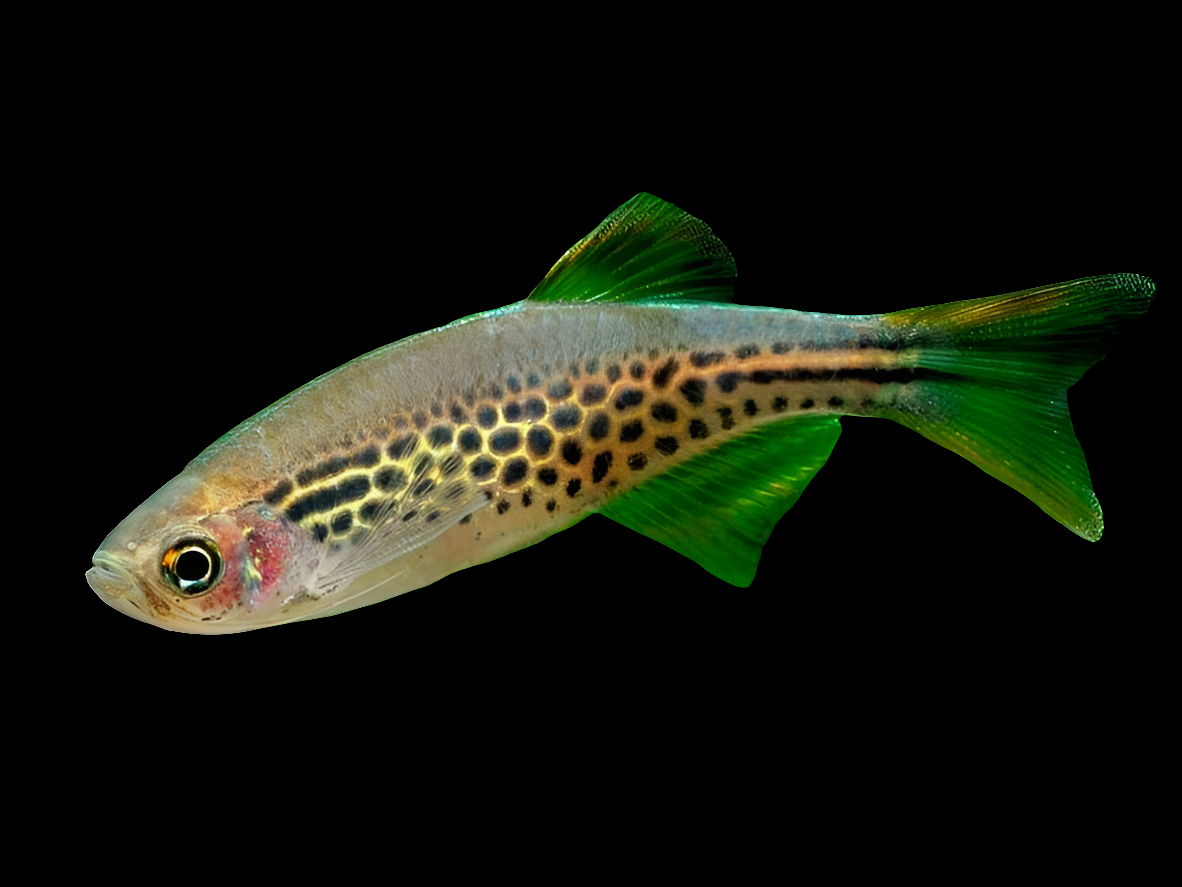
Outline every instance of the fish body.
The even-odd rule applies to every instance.
[[[447,574],[529,546],[597,511],[670,546],[732,584],[749,585],[767,534],[824,464],[837,440],[842,415],[890,418],[971,459],[1085,538],[1098,539],[1103,523],[1066,410],[1065,389],[1105,352],[1117,321],[1145,311],[1153,284],[1137,275],[1114,275],[1018,293],[883,315],[839,316],[728,304],[735,269],[729,253],[701,222],[648,195],[638,195],[567,253],[527,300],[388,345],[326,374],[251,418],[215,442],[115,529],[97,550],[88,581],[105,601],[134,617],[182,632],[228,633],[343,612],[433,583]]]

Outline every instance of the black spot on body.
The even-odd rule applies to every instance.
[[[595,456],[593,463],[592,478],[593,483],[599,483],[610,469],[613,461],[613,455],[611,451],[606,451]]]
[[[516,422],[520,420],[522,415],[522,407],[518,402],[514,401],[504,405],[503,412],[505,419],[510,422]]]
[[[418,513],[417,510],[412,510],[403,515],[402,520],[404,522],[408,522],[417,516]]]
[[[443,476],[448,477],[453,476],[463,468],[464,463],[462,458],[457,453],[450,453],[440,464],[440,469]]]
[[[681,393],[691,405],[700,405],[704,402],[706,390],[706,385],[702,380],[696,379],[689,379],[680,388]]]
[[[419,410],[412,413],[411,420],[415,427],[421,430],[426,427],[428,420],[427,414],[423,410]]]
[[[353,501],[365,497],[371,489],[370,479],[364,475],[347,479],[338,485],[338,501],[342,503]]]
[[[338,514],[332,519],[331,528],[334,534],[343,534],[350,530],[353,524],[353,515],[349,510]]]
[[[729,430],[733,428],[735,424],[735,422],[731,408],[727,407],[720,407],[717,411],[720,416],[723,430]]]
[[[638,453],[630,456],[627,461],[629,468],[633,470],[641,470],[647,466],[647,458],[644,454]]]
[[[596,357],[592,357],[585,360],[585,369],[588,374],[593,375],[597,373],[599,369],[599,359]]]
[[[657,451],[667,455],[671,455],[677,451],[679,445],[675,437],[668,436],[662,437],[656,439],[655,444]]]
[[[297,483],[301,486],[306,486],[320,480],[342,472],[349,467],[350,461],[349,457],[334,457],[311,468],[300,471],[296,476]]]
[[[623,389],[615,401],[615,408],[621,411],[633,406],[636,406],[642,403],[644,398],[643,392],[638,389],[633,388]]]
[[[435,485],[434,480],[428,478],[423,480],[414,487],[412,494],[417,497],[428,493]]]
[[[548,395],[553,399],[559,400],[568,397],[572,392],[572,387],[568,381],[564,379],[553,383],[548,388]]]
[[[591,418],[588,428],[588,432],[591,438],[595,440],[601,440],[608,436],[610,432],[610,421],[608,415],[602,412],[596,412]]]
[[[803,400],[801,404],[801,409],[809,409],[814,406],[814,402],[811,398]]]
[[[509,391],[515,394],[520,393],[521,389],[520,381],[516,376],[510,375],[506,381],[506,385]]]
[[[404,458],[413,452],[417,448],[418,438],[414,435],[408,435],[395,438],[387,448],[387,452],[392,459],[399,460]]]
[[[731,393],[736,389],[744,374],[737,372],[728,372],[720,374],[716,379],[716,383],[721,391],[725,393]]]
[[[427,472],[433,464],[432,458],[428,455],[425,454],[418,457],[412,469],[413,473],[416,475],[421,475]]]
[[[349,479],[338,485],[316,490],[295,501],[285,512],[289,520],[297,523],[310,514],[333,511],[338,505],[362,498],[367,494],[370,488],[370,480],[363,476]]]
[[[659,422],[668,423],[675,422],[677,418],[677,411],[673,406],[665,402],[659,402],[653,404],[651,408],[651,414],[654,419]]]
[[[674,358],[670,357],[654,374],[652,379],[654,386],[660,389],[666,387],[677,370],[679,366],[678,361]]]
[[[744,413],[749,416],[755,416],[758,412],[758,407],[756,403],[753,399],[749,399],[744,402]]]
[[[523,507],[529,507],[532,503],[532,499],[530,493],[527,491],[523,492],[521,502]]]
[[[324,542],[327,538],[329,534],[328,527],[324,524],[318,523],[313,526],[311,531],[314,539],[318,542]]]
[[[694,367],[701,368],[708,367],[721,362],[725,359],[725,354],[718,352],[692,352],[689,358],[690,362]]]
[[[452,444],[453,432],[450,426],[443,425],[439,425],[432,428],[427,434],[426,438],[429,446],[435,449]]]
[[[759,384],[768,384],[775,380],[787,377],[787,373],[776,371],[768,371],[758,370],[753,372],[748,376],[749,380]]]
[[[472,518],[472,514],[466,515],[458,521],[458,524],[463,525],[470,523]]]
[[[492,460],[484,456],[479,456],[470,465],[469,469],[472,476],[478,479],[483,479],[490,475],[496,467],[496,463]]]
[[[618,364],[614,364],[609,365],[606,371],[606,376],[610,383],[615,383],[621,376],[621,370]]]
[[[458,437],[459,446],[462,452],[469,454],[476,452],[482,447],[482,439],[478,431],[473,428],[469,427],[462,430]]]
[[[483,405],[477,409],[477,422],[482,428],[489,429],[496,425],[497,421],[497,411],[492,407],[487,405]]]
[[[788,343],[780,342],[772,344],[772,350],[773,354],[780,355],[787,353],[791,351],[791,347]]]
[[[581,447],[577,441],[572,440],[568,440],[563,444],[562,451],[563,458],[571,465],[577,465],[581,461],[583,453]]]
[[[496,505],[496,510],[498,515],[504,514],[510,507],[510,502],[502,500]]]
[[[843,399],[837,396],[832,396],[828,401],[829,406],[834,408],[841,407],[844,403]]]
[[[503,428],[493,433],[489,439],[490,448],[494,453],[501,454],[509,453],[519,448],[521,444],[521,436],[519,431],[515,428]]]
[[[524,407],[526,417],[533,420],[541,419],[546,413],[546,407],[545,403],[541,398],[533,397],[526,401]]]
[[[371,445],[353,455],[351,462],[354,467],[370,468],[378,464],[380,460],[380,449],[375,445]]]
[[[526,441],[530,453],[536,457],[543,457],[549,453],[553,443],[553,437],[549,429],[540,425],[536,425],[529,428],[526,435]]]
[[[590,384],[583,387],[580,393],[580,403],[585,406],[591,406],[602,402],[606,397],[606,387],[596,384]]]
[[[374,486],[379,490],[383,492],[392,492],[400,489],[407,484],[406,474],[400,469],[391,466],[387,466],[378,470],[374,476]]]
[[[551,413],[550,418],[551,424],[557,429],[571,429],[576,427],[581,423],[582,414],[579,407],[572,405],[566,405],[556,409]]]
[[[544,484],[548,486],[554,485],[557,481],[558,477],[555,469],[546,467],[538,470],[537,475],[538,479]]]
[[[458,404],[451,407],[450,416],[453,423],[460,424],[467,422],[467,414]]]
[[[639,420],[635,420],[622,425],[619,438],[621,442],[627,443],[636,441],[643,435],[644,431],[643,423]]]
[[[429,513],[425,519],[429,523],[434,521],[441,515],[441,511],[436,510]]]
[[[783,397],[777,397],[773,400],[772,407],[773,411],[778,412],[783,412],[787,407],[787,399]]]
[[[735,357],[740,360],[743,360],[753,356],[757,356],[761,353],[759,348],[753,344],[749,344],[747,345],[739,346],[734,353]]]
[[[539,387],[541,383],[539,376],[535,373],[529,373],[527,376],[527,387],[531,389]]]
[[[705,439],[709,434],[709,429],[705,422],[699,419],[693,419],[689,424],[689,433],[691,438],[696,439]]]
[[[429,409],[432,416],[436,418],[441,418],[443,414],[442,405],[437,401],[433,401]]]
[[[573,478],[567,483],[566,490],[568,497],[573,497],[577,494],[581,487],[581,480],[578,478]]]
[[[359,516],[361,520],[367,523],[372,523],[379,513],[381,509],[381,505],[376,502],[368,502],[359,509]]]
[[[518,457],[509,460],[505,465],[502,474],[502,480],[505,485],[513,485],[520,482],[525,479],[528,473],[529,463],[525,458]]]
[[[645,370],[644,365],[642,362],[637,361],[632,363],[629,369],[631,377],[635,380],[639,380],[643,379]]]
[[[547,511],[552,512],[556,509],[556,502],[553,498],[547,501],[546,506]]]
[[[293,489],[293,485],[290,480],[284,479],[263,496],[263,502],[273,505],[283,500]]]
[[[503,397],[503,389],[499,383],[493,382],[488,387],[488,393],[493,398],[499,400]]]

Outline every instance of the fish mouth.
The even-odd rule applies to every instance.
[[[99,550],[92,556],[92,568],[85,573],[89,585],[104,602],[119,611],[141,621],[150,622],[149,616],[135,603],[136,585],[132,574],[125,564],[109,553]]]

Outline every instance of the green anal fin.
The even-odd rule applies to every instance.
[[[777,521],[795,504],[807,485],[829,456],[841,431],[837,416],[817,416],[769,422],[680,464],[612,500],[599,510],[605,516],[685,555],[716,576],[740,588],[751,585],[763,547]]]
[[[646,193],[640,193],[614,211],[595,229],[564,254],[527,298],[533,301],[591,301],[680,300],[732,302],[737,268],[728,250],[704,223],[673,205]]]

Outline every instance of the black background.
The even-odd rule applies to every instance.
[[[616,724],[666,711],[691,720],[698,701],[708,699],[711,720],[738,718],[755,733],[794,711],[816,726],[856,709],[857,733],[921,714],[975,731],[980,707],[1005,706],[1004,724],[1028,723],[1061,706],[1081,714],[1096,693],[1118,706],[1125,688],[1165,656],[1153,630],[1173,581],[1167,577],[1170,483],[1172,312],[1153,164],[1140,165],[1134,147],[1073,141],[1072,128],[1034,118],[987,130],[932,107],[899,117],[868,105],[838,112],[744,108],[705,123],[632,102],[582,127],[563,121],[563,108],[522,108],[510,119],[491,95],[485,108],[366,108],[327,100],[203,108],[195,117],[131,114],[136,138],[119,138],[93,167],[80,169],[77,224],[86,242],[77,260],[102,289],[82,310],[82,406],[87,450],[98,476],[71,538],[68,623],[105,652],[94,690],[131,709],[172,714],[193,728],[216,713],[297,710],[319,718],[358,714],[388,726],[417,693],[476,713],[554,712],[553,730],[579,729],[580,711],[610,706]],[[676,554],[597,515],[542,544],[354,614],[229,636],[185,636],[136,622],[106,607],[83,582],[90,554],[112,527],[223,432],[317,375],[393,340],[523,298],[561,254],[619,204],[644,189],[703,219],[730,248],[739,267],[737,302],[845,314],[871,313],[994,294],[1101,273],[1130,270],[1157,278],[1160,292],[1146,320],[1126,326],[1112,354],[1070,391],[1071,411],[1108,524],[1102,542],[1087,543],[966,461],[889,422],[848,419],[831,459],[772,535],[752,587],[733,589]]]

